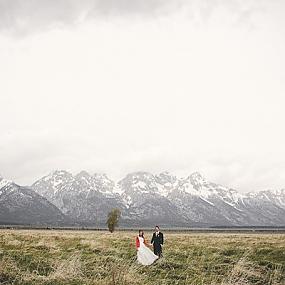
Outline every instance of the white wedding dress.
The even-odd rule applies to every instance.
[[[139,239],[139,244],[140,244],[137,251],[137,259],[140,264],[145,265],[149,265],[153,263],[157,258],[158,260],[158,256],[155,255],[144,243],[144,238],[142,237],[138,237]]]

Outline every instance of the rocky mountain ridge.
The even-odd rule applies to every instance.
[[[91,175],[84,171],[76,175],[63,170],[53,172],[35,182],[31,187],[39,194],[45,197],[60,209],[63,213],[81,223],[94,224],[100,224],[104,223],[107,212],[114,207],[120,208],[122,212],[122,224],[127,225],[151,225],[155,223],[171,226],[279,226],[285,225],[285,190],[252,192],[244,195],[233,189],[207,181],[200,173],[195,172],[185,178],[179,178],[165,171],[156,175],[146,172],[134,172],[128,174],[118,182],[113,181],[104,174],[97,174]]]
[[[45,198],[38,194],[30,188],[20,186],[11,181],[5,179],[0,176],[0,224],[17,224],[48,225],[48,224],[61,225],[68,223],[69,219],[63,215],[61,211],[55,206]]]

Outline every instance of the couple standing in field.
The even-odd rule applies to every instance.
[[[149,265],[151,264],[159,258],[162,257],[162,246],[164,241],[162,232],[160,232],[159,226],[155,226],[155,231],[152,236],[151,243],[153,246],[153,253],[151,250],[147,245],[146,241],[144,237],[144,233],[143,230],[139,230],[139,234],[136,238],[137,258],[138,262],[143,265]]]

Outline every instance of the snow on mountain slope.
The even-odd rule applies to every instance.
[[[70,220],[64,216],[57,207],[56,207],[45,198],[38,194],[34,191],[26,187],[22,187],[18,185],[11,181],[0,178],[0,223],[9,224],[31,224],[35,225],[44,224],[62,224]]]
[[[165,197],[167,197],[171,191],[177,187],[179,181],[177,177],[173,175],[168,172],[163,172],[155,176],[155,181],[156,181],[159,194]]]
[[[72,217],[81,221],[96,221],[97,223],[105,221],[108,210],[112,207],[121,208],[123,215],[122,219],[128,224],[147,224],[158,223],[167,225],[188,226],[200,224],[201,225],[241,226],[258,225],[285,225],[285,191],[263,191],[255,193],[242,194],[233,189],[207,181],[200,173],[195,172],[185,178],[178,178],[166,171],[156,175],[146,172],[136,172],[130,173],[116,183],[103,174],[97,174],[91,175],[84,171],[74,176],[66,171],[56,171],[34,183],[32,187],[40,194],[47,198],[64,212]]]
[[[133,220],[142,225],[150,225],[154,223],[167,224],[170,226],[181,225],[186,225],[187,221],[182,213],[167,197],[167,192],[171,190],[168,184],[175,181],[165,173],[155,177],[153,174],[146,172],[135,172],[129,174],[118,183],[121,190],[121,195],[124,201],[127,205],[129,221]]]
[[[112,208],[119,207],[124,215],[125,206],[122,199],[118,193],[113,192],[115,183],[108,178],[105,174],[97,174],[91,175],[85,171],[82,171],[74,176],[70,173],[66,171],[61,170],[59,171],[55,171],[35,182],[32,187],[36,192],[42,195],[59,208],[64,213],[73,219],[82,223],[91,224],[99,224],[104,221],[105,222],[107,214]]]

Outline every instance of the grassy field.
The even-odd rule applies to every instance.
[[[236,284],[285,285],[285,234],[266,234],[202,233],[165,233],[164,257],[151,266],[145,267],[138,265],[136,261],[135,238],[137,232],[118,232],[111,234],[107,232],[84,231],[0,230],[0,284],[38,285],[67,284],[73,285],[78,284],[86,285],[93,284],[115,284],[119,285],[140,284],[160,284],[191,284],[195,285],[206,284]],[[149,240],[151,233],[146,231],[145,236]]]

